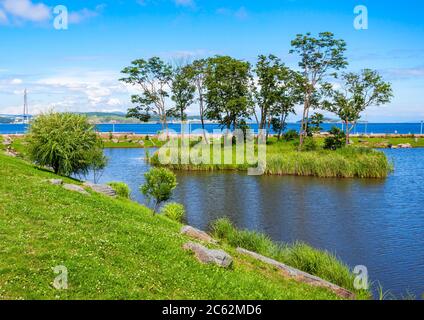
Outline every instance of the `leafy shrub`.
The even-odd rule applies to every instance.
[[[128,185],[122,182],[111,182],[107,184],[112,187],[116,192],[119,197],[121,197],[129,199],[130,197],[131,191]]]
[[[316,151],[318,148],[318,146],[315,140],[316,139],[310,138],[308,137],[305,141],[302,148],[303,151]]]
[[[176,177],[174,173],[168,169],[164,168],[153,168],[145,174],[145,183],[140,189],[144,196],[150,200],[155,200],[154,208],[154,212],[156,212],[158,207],[161,203],[166,201],[170,199],[173,191],[177,185]]]
[[[286,132],[283,136],[284,140],[287,141],[291,141],[295,140],[299,138],[299,135],[297,131],[295,130],[290,130]]]
[[[340,129],[336,127],[333,127],[329,132],[331,136],[327,137],[324,142],[324,149],[331,150],[336,150],[341,148],[345,146],[346,144],[346,134]]]
[[[181,204],[172,202],[164,205],[161,210],[161,213],[170,219],[181,223],[184,219],[186,214],[184,206]]]
[[[51,112],[37,116],[30,126],[28,154],[31,160],[38,165],[43,166],[51,167],[56,174],[68,176],[72,174],[87,174],[89,170],[93,167],[97,170],[103,169],[107,162],[102,149],[102,140],[96,133],[93,126],[88,122],[87,117],[81,115],[68,113],[57,113]]]

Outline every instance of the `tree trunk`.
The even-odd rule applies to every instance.
[[[269,117],[267,122],[266,137],[266,141],[268,141],[269,135],[271,124],[271,118]]]
[[[204,105],[203,96],[201,93],[200,87],[199,89],[198,87],[199,97],[200,115],[202,129],[203,137],[205,141],[205,143],[209,143],[208,142],[205,130],[204,115]]]
[[[302,118],[300,131],[300,135],[299,138],[300,138],[299,142],[299,146],[298,151],[301,151],[302,149],[303,144],[304,140],[304,135],[306,132],[305,122],[306,118],[306,104],[304,107]]]
[[[349,125],[349,121],[346,120],[345,122],[346,130],[346,145],[349,145],[350,143],[350,134]]]

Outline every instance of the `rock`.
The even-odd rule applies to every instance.
[[[145,144],[143,140],[139,140],[138,143],[139,144],[143,146],[145,145]]]
[[[63,184],[63,180],[61,179],[49,179],[48,182],[53,185],[61,185]]]
[[[113,139],[111,140],[113,143],[117,143],[115,144],[119,143],[119,140],[117,139]]]
[[[12,140],[6,139],[4,140],[3,140],[2,144],[5,146],[10,146],[12,144]]]
[[[339,296],[346,299],[355,299],[355,294],[341,287],[327,281],[318,277],[286,265],[280,262],[245,249],[241,248],[237,248],[237,252],[251,257],[262,262],[270,265],[282,271],[285,276],[310,285],[320,287],[326,288],[332,291]]]
[[[65,189],[71,191],[77,192],[85,195],[89,195],[89,193],[82,187],[77,185],[71,184],[64,184],[63,187]]]
[[[405,143],[407,144],[398,144],[398,148],[403,149],[408,149],[412,148],[412,145],[409,143]]]
[[[181,234],[184,234],[192,238],[208,243],[217,243],[217,241],[215,240],[206,233],[207,232],[202,231],[190,226],[183,226],[181,229]]]
[[[89,182],[85,182],[84,185],[84,186],[88,187],[94,191],[111,197],[116,197],[117,195],[116,191],[111,187],[107,185],[94,184]]]
[[[233,261],[232,257],[222,250],[217,250],[209,249],[199,244],[190,242],[183,245],[183,249],[194,252],[195,256],[201,263],[208,264],[215,264],[225,268],[230,267]]]

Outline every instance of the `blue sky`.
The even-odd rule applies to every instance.
[[[129,97],[133,90],[118,83],[120,70],[133,59],[157,55],[171,61],[185,56],[202,57],[218,54],[226,54],[253,62],[258,54],[272,53],[281,57],[291,67],[297,67],[297,57],[288,54],[290,43],[297,33],[331,31],[348,42],[349,70],[357,71],[363,68],[371,68],[379,70],[385,78],[393,83],[395,98],[389,106],[370,108],[362,118],[369,121],[415,121],[424,120],[424,100],[422,94],[424,87],[424,3],[419,0],[406,0],[401,2],[372,0],[353,1],[317,0],[208,0],[84,0],[0,0],[0,113],[20,113],[22,108],[22,93],[25,87],[29,92],[30,111],[35,113],[48,109],[75,111],[125,111],[129,104]],[[56,30],[53,26],[54,17],[53,8],[58,5],[65,5],[69,11],[69,30]],[[369,30],[356,30],[352,24],[355,18],[354,9],[358,5],[364,5],[368,8]]]

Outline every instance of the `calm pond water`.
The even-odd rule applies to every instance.
[[[239,227],[264,232],[275,240],[285,242],[304,241],[315,247],[333,252],[350,266],[363,265],[367,266],[371,280],[380,282],[385,290],[389,290],[398,297],[408,290],[419,298],[424,292],[424,149],[413,149],[409,150],[386,150],[386,154],[395,162],[395,173],[385,180],[339,179],[324,179],[305,177],[256,177],[233,173],[177,173],[179,183],[173,200],[184,204],[188,212],[188,223],[205,230],[211,221],[220,217],[228,216]],[[132,197],[143,204],[144,200],[137,188],[143,183],[143,175],[149,168],[143,161],[144,149],[109,149],[105,151],[110,160],[101,181],[125,181],[133,190]]]

